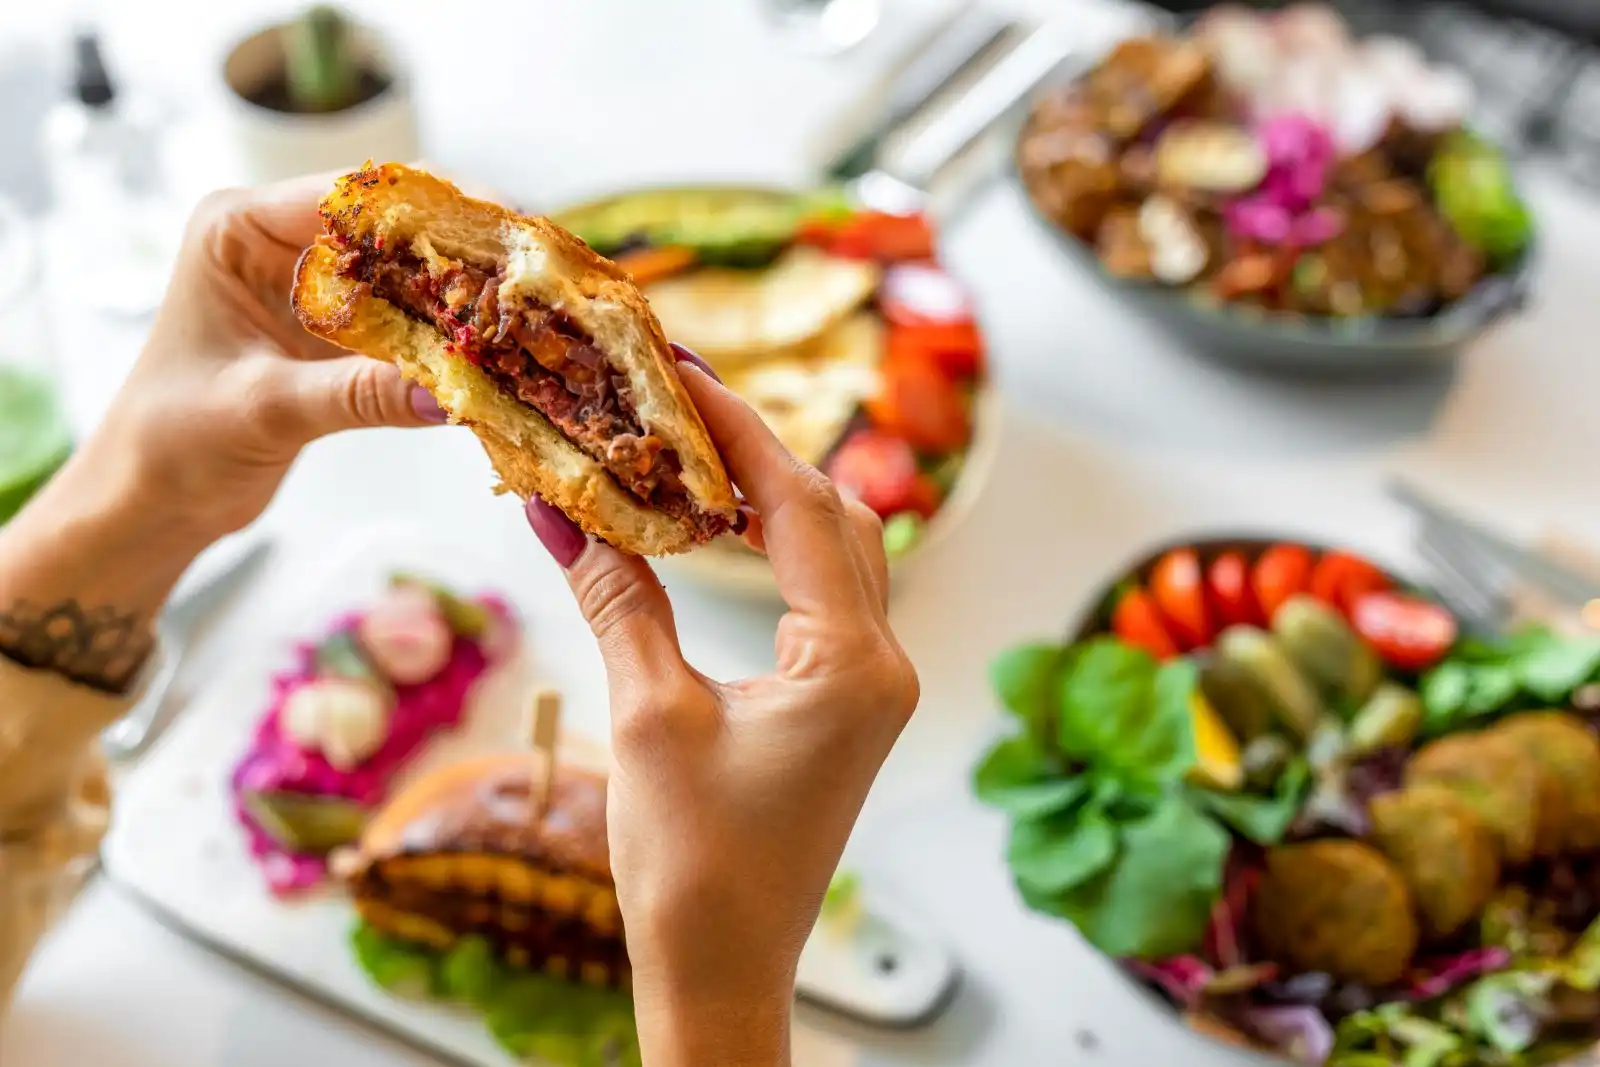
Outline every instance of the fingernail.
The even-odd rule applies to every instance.
[[[448,415],[428,390],[419,386],[412,386],[409,395],[409,402],[414,413],[421,419],[429,423],[442,424],[448,422]]]
[[[737,536],[742,535],[749,527],[751,519],[752,509],[745,505],[740,505],[730,525],[731,532]]]
[[[675,343],[670,343],[678,362],[690,364],[720,384],[722,380],[710,365],[701,357],[682,345]]]
[[[533,496],[525,503],[525,514],[530,526],[542,544],[563,569],[570,567],[581,555],[587,544],[587,539],[582,530],[560,510],[537,496]]]

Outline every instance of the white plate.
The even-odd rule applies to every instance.
[[[230,957],[451,1062],[480,1067],[509,1067],[514,1061],[494,1043],[481,1019],[469,1012],[393,998],[371,984],[354,962],[347,943],[354,916],[344,898],[329,892],[286,903],[270,895],[233,816],[228,780],[268,699],[271,675],[292,665],[293,643],[320,635],[333,616],[371,601],[397,569],[427,575],[463,593],[497,591],[495,562],[456,547],[435,544],[414,528],[392,525],[363,532],[325,554],[311,568],[291,569],[295,553],[279,554],[262,585],[278,591],[279,602],[266,608],[260,633],[226,675],[197,693],[191,706],[121,786],[117,816],[101,858],[109,877],[182,931]],[[802,995],[868,1021],[906,1026],[928,1016],[944,1002],[956,976],[949,954],[910,917],[884,914],[869,894],[874,912],[857,937],[843,938],[818,931],[802,965]],[[434,740],[409,766],[405,779],[471,756],[521,745],[522,712],[538,680],[526,650],[484,684],[462,729]],[[592,760],[593,743],[573,738],[572,755]],[[886,972],[881,961],[888,955],[896,961]]]

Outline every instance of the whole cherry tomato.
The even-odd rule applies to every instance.
[[[1313,563],[1311,551],[1302,545],[1278,544],[1268,549],[1256,562],[1252,576],[1253,590],[1266,622],[1270,623],[1278,608],[1291,597],[1308,590]]]
[[[1362,595],[1352,605],[1351,622],[1354,629],[1390,666],[1407,671],[1421,671],[1435,664],[1447,654],[1457,638],[1458,630],[1455,618],[1448,610],[1437,604],[1395,592],[1375,592]]]
[[[1149,589],[1157,607],[1168,624],[1168,631],[1184,651],[1206,647],[1215,634],[1205,599],[1204,578],[1198,555],[1193,549],[1185,548],[1170,551],[1160,559],[1150,573]]]
[[[1113,611],[1112,628],[1114,634],[1128,644],[1144,649],[1158,660],[1170,659],[1179,655],[1179,649],[1168,629],[1153,598],[1143,588],[1135,587],[1125,592],[1118,601]]]
[[[1252,589],[1249,563],[1242,552],[1230,551],[1219,555],[1209,566],[1206,577],[1207,592],[1211,607],[1220,627],[1239,625],[1261,626],[1266,622],[1257,603]]]

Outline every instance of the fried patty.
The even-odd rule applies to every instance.
[[[1384,987],[1397,981],[1405,974],[1415,952],[1419,936],[1412,895],[1400,873],[1380,852],[1365,844],[1350,840],[1319,840],[1271,849],[1252,909],[1254,931],[1268,957],[1299,973],[1321,971],[1337,979]]]
[[[1370,804],[1373,843],[1389,858],[1409,886],[1426,934],[1437,939],[1453,934],[1478,915],[1492,897],[1500,875],[1499,844],[1476,811],[1451,788],[1438,785],[1419,785],[1376,797]]]
[[[1552,832],[1559,853],[1582,854],[1600,850],[1600,743],[1584,721],[1566,712],[1552,710],[1523,712],[1500,721],[1491,732],[1511,739],[1529,760],[1537,764],[1548,784],[1547,790],[1557,799],[1553,816],[1540,822],[1554,824]]]
[[[1446,786],[1468,803],[1496,836],[1505,862],[1515,865],[1525,864],[1539,852],[1543,800],[1546,796],[1545,777],[1537,764],[1527,758],[1519,744],[1504,735],[1489,733],[1470,733],[1448,736],[1428,744],[1414,755],[1406,767],[1404,780],[1407,787],[1430,784]]]

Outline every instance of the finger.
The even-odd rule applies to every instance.
[[[749,406],[701,369],[696,361],[683,361],[694,370],[679,373],[735,483],[760,515],[765,549],[784,600],[796,611],[816,614],[863,610],[870,599],[853,558],[855,547],[838,491],[814,468],[796,459]]]
[[[859,500],[852,497],[846,499],[846,507],[858,545],[858,559],[876,596],[878,605],[882,612],[887,613],[889,582],[887,558],[884,548],[882,520],[873,510]]]
[[[406,381],[393,365],[361,356],[352,355],[312,362],[281,361],[281,372],[290,379],[289,395],[306,440],[349,429],[372,427],[411,427],[440,424],[447,418],[428,392]]]
[[[618,706],[627,706],[629,700],[683,681],[689,671],[680,650],[670,599],[647,561],[590,539],[560,510],[537,496],[526,502],[525,515],[536,536],[563,570],[582,613],[596,638]]]

